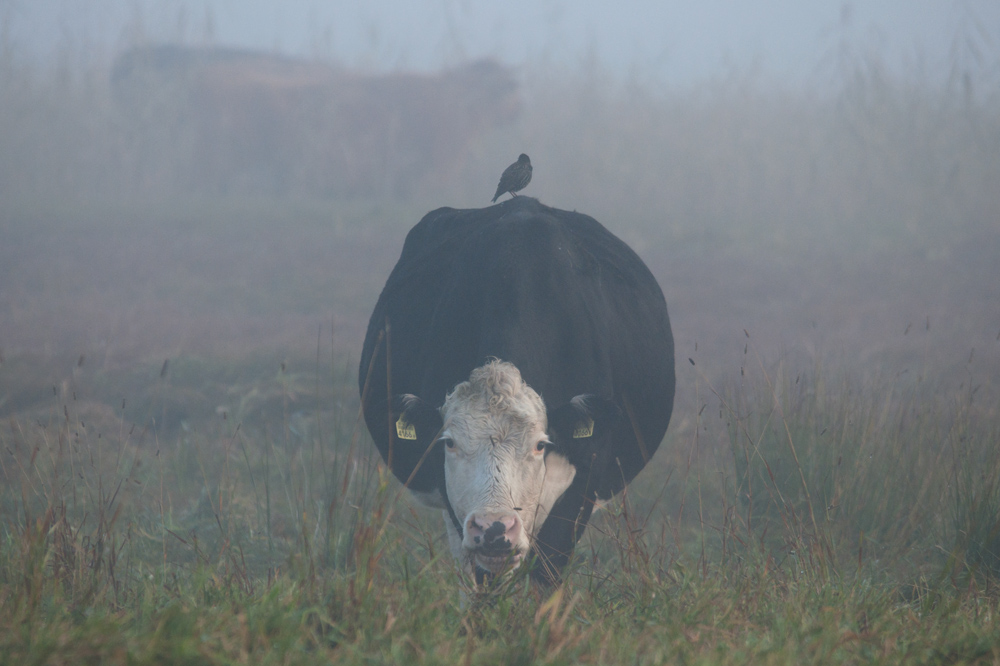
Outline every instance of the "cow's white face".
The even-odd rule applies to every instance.
[[[568,489],[576,470],[565,457],[548,449],[546,408],[541,397],[523,381],[517,368],[508,362],[493,361],[473,371],[469,380],[458,385],[447,397],[441,409],[443,424],[440,439],[444,441],[446,489],[456,518],[462,527],[461,535],[446,512],[451,549],[468,573],[476,576],[478,568],[493,575],[517,567],[528,552],[530,542],[546,519],[553,504]]]

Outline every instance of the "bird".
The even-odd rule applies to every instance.
[[[517,197],[516,192],[522,190],[530,183],[532,176],[532,166],[528,155],[522,153],[516,162],[507,167],[502,174],[495,194],[492,200],[495,203],[497,199],[504,193],[509,192],[513,197]]]

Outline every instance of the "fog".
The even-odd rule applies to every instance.
[[[339,6],[307,2],[102,2],[3,2],[0,86],[0,348],[4,361],[0,413],[24,409],[46,387],[83,372],[103,373],[177,357],[222,358],[237,365],[258,352],[303,359],[329,344],[342,359],[357,359],[367,316],[411,226],[432,208],[487,206],[501,170],[523,151],[532,157],[535,178],[524,193],[550,205],[591,214],[632,245],[655,273],[667,298],[676,337],[680,404],[690,403],[698,382],[737,381],[745,353],[764,365],[882,377],[993,392],[1000,362],[1000,8],[992,2],[645,3],[614,13],[603,4],[538,3]]]
[[[306,57],[318,57],[369,70],[406,69],[428,71],[487,56],[518,68],[569,67],[596,62],[617,75],[659,85],[685,85],[750,69],[796,85],[829,86],[844,53],[876,52],[894,72],[940,79],[956,68],[991,62],[991,68],[975,67],[977,73],[996,78],[996,33],[1000,20],[1000,6],[989,0],[884,0],[873,2],[767,0],[751,3],[717,0],[702,2],[634,2],[619,6],[606,3],[514,0],[502,4],[465,2],[411,3],[388,0],[367,3],[253,0],[96,0],[84,3],[67,0],[6,0],[2,6],[6,41],[18,51],[41,59],[65,49],[119,50],[136,42],[218,43]]]

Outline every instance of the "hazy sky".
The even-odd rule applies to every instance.
[[[1000,49],[1000,0],[732,0],[603,2],[558,0],[506,0],[502,2],[373,0],[366,2],[293,0],[0,0],[9,38],[20,53],[47,54],[60,44],[82,46],[101,45],[111,52],[141,37],[154,41],[212,42],[326,57],[372,69],[432,69],[472,57],[493,56],[513,65],[598,63],[613,72],[668,84],[681,84],[750,69],[781,78],[821,80],[835,70],[838,56],[846,48],[856,53],[872,49],[906,74],[922,71],[933,77],[945,76],[954,63],[996,78]]]

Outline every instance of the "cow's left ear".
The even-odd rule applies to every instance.
[[[395,431],[394,435],[397,440],[427,442],[438,433],[442,425],[440,411],[413,394],[402,394],[394,397],[392,403],[392,413]]]
[[[565,445],[569,444],[574,440],[585,440],[608,430],[619,417],[620,411],[615,403],[605,398],[587,394],[574,397],[571,401],[549,412],[548,416],[550,433],[555,436],[556,441]]]

